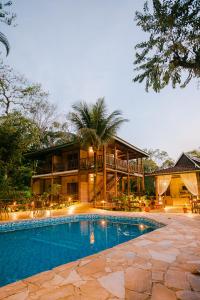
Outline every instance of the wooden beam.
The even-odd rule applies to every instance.
[[[128,174],[127,179],[127,191],[129,197],[130,195],[130,180],[129,165],[129,153],[127,150],[127,170]]]
[[[159,200],[158,189],[158,178],[159,177],[155,176],[155,186],[156,198],[157,202]]]

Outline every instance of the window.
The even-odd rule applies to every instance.
[[[78,194],[78,183],[77,182],[73,182],[71,183],[67,183],[67,194],[69,195],[73,195]]]

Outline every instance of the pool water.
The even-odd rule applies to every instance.
[[[51,269],[55,267],[98,252],[137,237],[145,233],[147,233],[159,227],[157,224],[149,222],[144,219],[132,218],[131,219],[125,218],[116,219],[103,217],[98,217],[89,219],[85,217],[65,219],[65,222],[59,223],[59,217],[58,222],[51,225],[45,223],[37,227],[37,222],[35,227],[24,229],[24,225],[20,228],[20,222],[16,223],[16,231],[15,224],[5,230],[0,230],[0,286],[31,276],[37,273]],[[32,227],[31,221],[26,223],[26,228],[30,223]]]

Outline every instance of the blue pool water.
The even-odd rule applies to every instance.
[[[149,232],[162,226],[162,224],[143,218],[130,218],[93,215],[82,215],[62,218],[18,222],[14,222],[0,225],[0,286],[22,279],[40,272],[48,270],[59,265],[64,264],[114,246]]]

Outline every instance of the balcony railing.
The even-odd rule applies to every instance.
[[[94,170],[96,165],[98,170],[103,168],[103,157],[104,156],[100,155],[95,158],[97,159],[91,158],[83,158],[79,160],[78,159],[70,160],[69,160],[64,163],[57,163],[52,166],[48,164],[43,166],[38,166],[36,172],[36,174],[46,174],[54,172],[60,172],[74,170],[80,169],[81,170]],[[110,155],[106,155],[106,164],[107,168],[115,169],[119,171],[134,173],[143,173],[143,170],[142,165],[135,162],[131,162],[128,164],[126,160],[114,159],[114,157]]]
[[[101,169],[103,166],[103,159],[102,155],[99,155],[95,160],[92,156],[92,158],[86,158],[80,159],[80,163],[79,165],[81,170],[88,170],[95,169],[95,167],[96,165],[98,169]]]
[[[116,162],[113,156],[109,155],[107,155],[106,158],[106,164],[108,168],[116,169],[117,170],[127,172],[129,171],[131,173],[143,173],[143,171],[142,164],[139,164],[135,162],[127,163],[127,160],[124,160],[116,159]]]

